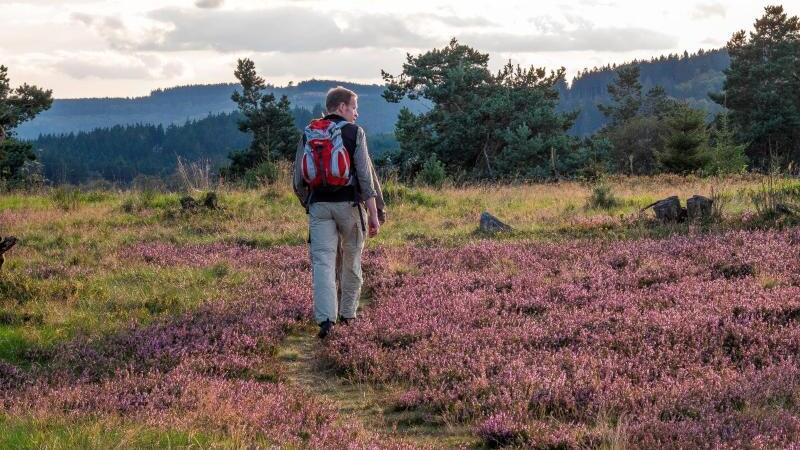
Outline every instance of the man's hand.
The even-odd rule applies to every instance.
[[[380,225],[377,215],[370,214],[368,219],[369,227],[368,233],[369,237],[373,237],[377,235],[379,233]]]

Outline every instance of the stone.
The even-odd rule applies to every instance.
[[[710,218],[712,214],[713,200],[703,196],[695,195],[687,200],[687,208],[688,218],[691,220],[706,220]]]
[[[479,228],[482,232],[489,233],[503,232],[508,231],[512,231],[512,227],[506,224],[488,212],[483,212],[480,217],[480,223]]]
[[[686,215],[686,210],[681,207],[679,198],[677,196],[673,196],[660,200],[652,205],[657,219],[663,222],[680,222]]]
[[[17,238],[13,236],[9,236],[0,240],[0,267],[1,269],[4,262],[4,254],[14,246],[17,242]]]

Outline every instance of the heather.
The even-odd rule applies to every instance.
[[[483,242],[454,249],[384,249],[381,262],[387,274],[374,285],[374,303],[358,326],[340,330],[325,351],[335,365],[351,376],[377,383],[399,383],[406,388],[395,400],[398,408],[429,411],[471,424],[488,445],[518,444],[540,448],[590,448],[622,441],[629,448],[782,448],[800,440],[800,365],[800,260],[797,256],[800,235],[796,230],[677,236],[669,239],[620,242],[499,243]]]
[[[378,238],[367,241],[361,318],[352,327],[336,329],[329,345],[314,341],[305,215],[285,183],[252,190],[218,189],[220,209],[183,211],[178,192],[67,190],[0,194],[0,234],[19,237],[0,273],[0,448],[297,448],[474,447],[489,446],[620,448],[747,446],[782,449],[795,439],[796,391],[796,259],[791,255],[798,239],[790,217],[767,222],[750,196],[765,186],[762,177],[733,178],[614,178],[603,181],[617,200],[612,206],[591,204],[592,185],[571,182],[430,188],[385,182],[389,219]],[[723,214],[712,223],[659,224],[637,209],[673,193],[685,198],[696,193],[722,198]],[[515,231],[491,236],[477,232],[478,215],[488,209],[514,226]],[[792,196],[795,179],[777,179],[775,186]]]

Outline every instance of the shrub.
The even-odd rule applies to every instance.
[[[265,161],[246,171],[242,179],[243,184],[248,188],[256,188],[268,184],[273,184],[279,177],[280,173],[278,166],[274,163],[270,161]]]
[[[587,208],[610,209],[619,206],[621,203],[613,193],[611,186],[604,182],[597,182],[591,189],[591,193],[586,203]]]
[[[437,156],[435,154],[431,154],[427,161],[424,164],[417,176],[416,182],[439,189],[443,186],[446,176],[445,168],[442,162],[438,160]]]

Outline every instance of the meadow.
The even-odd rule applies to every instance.
[[[219,209],[183,210],[179,193],[58,188],[40,192],[0,194],[0,235],[20,238],[0,271],[0,448],[489,448],[787,448],[800,440],[800,369],[797,362],[800,338],[800,235],[791,218],[764,214],[765,192],[791,199],[800,191],[796,179],[768,179],[752,175],[735,178],[656,177],[608,179],[604,189],[575,182],[428,188],[389,181],[384,185],[389,217],[379,236],[368,241],[364,259],[365,285],[359,319],[351,326],[336,328],[326,344],[314,340],[306,216],[285,181],[253,190],[218,187]],[[662,225],[638,209],[671,194],[685,199],[695,193],[713,197],[720,208],[713,221]],[[514,227],[512,232],[489,235],[477,231],[478,217],[486,209]]]

